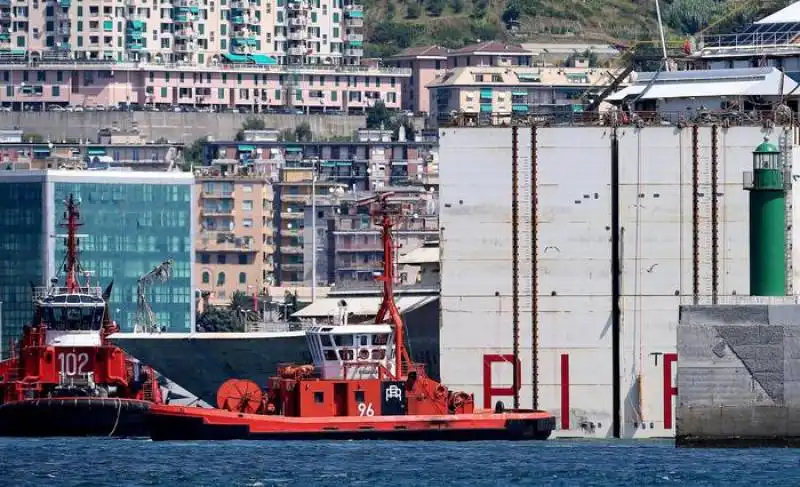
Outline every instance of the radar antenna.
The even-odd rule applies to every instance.
[[[137,309],[134,321],[134,332],[139,333],[156,333],[161,331],[151,307],[147,298],[147,287],[154,282],[166,282],[171,276],[172,267],[174,261],[169,259],[156,266],[149,272],[138,279],[137,288]]]
[[[383,283],[383,299],[375,320],[375,324],[392,323],[395,327],[395,354],[397,361],[395,372],[398,377],[402,377],[404,372],[403,361],[410,367],[411,361],[404,343],[403,323],[394,298],[394,245],[392,229],[403,217],[411,213],[411,206],[398,201],[389,201],[396,194],[392,192],[382,192],[374,196],[355,202],[359,206],[369,206],[374,225],[381,226],[384,257],[383,272],[375,279]]]

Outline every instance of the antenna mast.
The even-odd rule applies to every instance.
[[[395,375],[402,378],[403,361],[410,365],[411,361],[404,344],[404,329],[402,319],[394,299],[394,245],[392,229],[400,218],[409,212],[407,207],[399,203],[390,203],[388,199],[393,196],[394,192],[385,192],[367,199],[358,201],[356,205],[370,205],[370,212],[376,225],[381,226],[384,258],[382,274],[375,279],[383,283],[383,299],[375,320],[376,324],[388,322],[393,323],[395,327],[395,343],[396,365]]]
[[[68,292],[73,293],[78,292],[80,289],[77,272],[79,268],[78,258],[77,229],[84,224],[77,222],[80,216],[72,193],[66,202],[67,210],[67,222],[61,226],[67,228],[67,249],[65,262],[66,282],[66,287]]]

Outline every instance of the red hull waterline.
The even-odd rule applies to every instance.
[[[177,440],[362,440],[471,441],[502,440],[546,440],[555,428],[555,417],[545,412],[480,413],[449,415],[425,415],[354,417],[294,417],[239,413],[215,409],[161,405],[153,405],[148,415],[151,438],[156,441]]]

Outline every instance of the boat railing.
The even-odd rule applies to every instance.
[[[751,32],[716,35],[706,35],[702,36],[697,46],[700,53],[707,54],[716,54],[724,52],[730,53],[735,52],[748,52],[752,53],[770,51],[798,51],[800,47],[795,42],[800,33],[796,30],[786,30],[775,32]]]
[[[59,372],[59,385],[64,387],[87,386],[94,387],[95,384],[94,379],[94,372],[80,373],[72,374],[68,375],[63,372]]]
[[[42,300],[49,296],[72,294],[76,294],[65,287],[60,286],[50,287],[41,286],[41,287],[33,287],[33,300]],[[102,288],[98,286],[82,286],[78,288],[77,294],[88,295],[95,298],[102,298],[103,294]]]

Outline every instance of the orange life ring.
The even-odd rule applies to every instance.
[[[359,359],[364,360],[368,359],[369,357],[369,351],[365,349],[361,349],[359,352]]]

